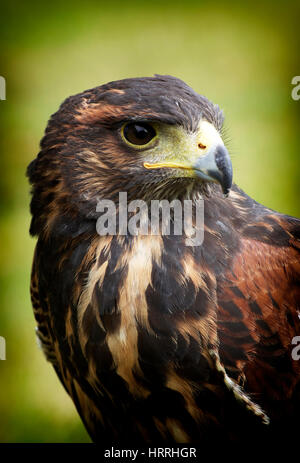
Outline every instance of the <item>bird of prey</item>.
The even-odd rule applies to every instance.
[[[38,155],[27,168],[32,190],[30,234],[38,237],[32,268],[31,294],[38,336],[44,352],[73,401],[86,428],[94,442],[180,443],[236,442],[256,436],[275,436],[288,439],[300,412],[300,363],[293,355],[293,341],[300,332],[299,276],[300,220],[268,209],[248,196],[232,181],[232,164],[223,137],[223,114],[219,107],[175,77],[157,75],[147,78],[134,78],[111,82],[67,98],[49,121]],[[191,201],[193,209],[200,199],[204,203],[203,242],[199,245],[188,245],[185,233],[127,233],[98,234],[96,225],[100,215],[97,206],[101,200],[117,202],[120,192],[126,193],[128,201]]]

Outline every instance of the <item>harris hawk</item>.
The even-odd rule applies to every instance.
[[[175,77],[157,75],[150,78],[138,78],[115,81],[67,98],[49,121],[38,156],[30,164],[27,172],[32,188],[30,234],[38,237],[32,267],[31,294],[38,336],[44,352],[74,403],[81,418],[94,442],[134,441],[140,443],[167,442],[196,443],[242,441],[250,436],[289,436],[300,410],[300,363],[292,356],[293,340],[299,333],[300,220],[269,209],[253,200],[232,182],[232,164],[222,136],[223,114],[220,108]],[[114,233],[101,237],[95,228],[98,220],[97,203],[102,199],[116,202],[120,192],[126,192],[128,200],[191,200],[194,207],[198,199],[204,201],[204,238],[201,245],[187,246],[185,235]]]

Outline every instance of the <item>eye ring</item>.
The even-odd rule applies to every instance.
[[[152,125],[147,122],[126,122],[121,129],[121,135],[124,142],[128,145],[133,147],[137,149],[142,149],[146,147],[157,137],[157,133],[155,129]]]

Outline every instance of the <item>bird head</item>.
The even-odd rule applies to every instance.
[[[182,81],[174,77],[158,75],[150,78],[138,78],[115,81],[68,98],[51,118],[41,143],[41,152],[29,167],[28,172],[33,188],[33,208],[50,208],[52,212],[60,208],[67,210],[77,210],[91,218],[96,209],[95,204],[101,198],[114,199],[120,191],[127,191],[129,199],[168,199],[181,198],[194,192],[206,193],[211,187],[218,195],[218,190],[227,195],[232,185],[232,167],[229,155],[222,139],[223,114],[219,107],[195,92]]]

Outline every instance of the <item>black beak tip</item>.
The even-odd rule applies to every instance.
[[[230,191],[230,189],[228,189],[224,191],[224,188],[223,191],[223,196],[224,198],[228,198]]]
[[[228,197],[232,184],[233,177],[233,173],[232,164],[227,150],[224,146],[219,146],[216,151],[215,156],[215,161],[219,171],[220,175],[220,182],[224,196],[224,197]]]

